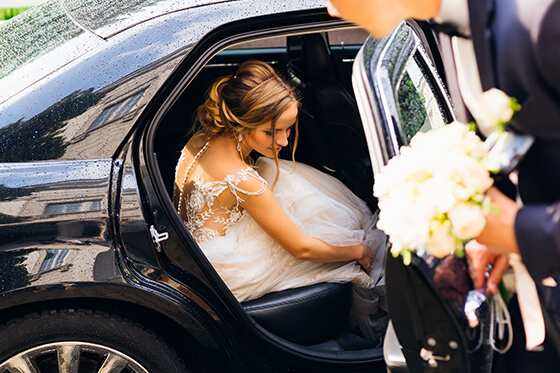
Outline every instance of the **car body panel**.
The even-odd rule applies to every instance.
[[[65,0],[63,2],[64,6],[74,21],[85,29],[89,30],[102,38],[108,38],[117,33],[141,23],[170,13],[213,4],[223,2],[222,0],[136,0],[118,3],[109,0],[101,1]]]
[[[109,38],[116,34],[141,23],[172,13],[190,9],[206,7],[210,5],[221,4],[227,5],[223,12],[219,11],[220,7],[213,6],[215,16],[226,17],[232,13],[237,13],[237,8],[246,12],[251,8],[259,14],[277,13],[278,5],[270,2],[250,0],[250,2],[243,0],[141,0],[129,1],[125,3],[116,3],[108,0],[100,1],[63,0],[64,6],[74,21],[82,27],[105,39]],[[298,0],[281,4],[284,12],[324,7],[324,3],[319,0],[312,1],[306,0]],[[243,18],[251,16],[251,12],[245,13],[238,13]]]
[[[48,284],[57,284],[62,278],[66,282],[92,282],[98,279],[110,279],[115,276],[119,277],[116,272],[110,273],[100,272],[96,274],[95,265],[96,261],[113,256],[108,252],[111,248],[111,238],[109,230],[108,195],[112,164],[112,160],[82,160],[84,161],[38,162],[0,164],[0,179],[2,183],[0,190],[0,254],[6,262],[17,263],[10,272],[7,268],[1,274],[3,280],[0,284],[1,291],[11,291],[25,285],[37,286]]]
[[[191,337],[212,349],[226,351],[217,328],[211,326],[219,319],[213,310],[190,289],[171,280],[162,271],[155,268],[155,258],[149,236],[144,244],[150,250],[143,256],[124,257],[120,245],[113,242],[111,211],[113,202],[109,193],[113,179],[119,175],[122,161],[102,160],[56,161],[7,163],[0,164],[0,266],[0,293],[10,298],[0,304],[0,312],[34,308],[40,309],[50,304],[65,302],[84,307],[93,304],[99,306],[108,302],[125,310],[133,305],[136,312],[151,312],[166,318],[182,330],[188,330]],[[130,209],[130,194],[138,195],[135,183],[130,181],[130,175],[124,175],[125,204],[123,224],[130,230],[130,221],[126,216]],[[226,357],[216,353],[216,367],[228,364]],[[134,229],[132,233],[138,241],[146,226],[141,223],[141,229]]]

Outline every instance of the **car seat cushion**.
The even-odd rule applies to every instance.
[[[352,301],[352,286],[349,282],[345,284],[331,283],[321,283],[319,284],[271,293],[257,299],[246,302],[242,304],[247,313],[260,325],[264,328],[282,338],[294,343],[307,346],[323,342],[341,333],[346,327]]]

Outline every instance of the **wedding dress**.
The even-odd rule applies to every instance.
[[[254,166],[227,176],[221,181],[207,182],[195,176],[192,190],[188,195],[179,197],[185,204],[184,210],[179,209],[183,221],[217,272],[240,302],[255,299],[267,293],[325,282],[353,283],[353,304],[351,323],[360,329],[365,337],[378,338],[384,327],[378,323],[374,316],[380,308],[385,310],[383,269],[384,257],[387,242],[385,234],[376,228],[377,214],[373,214],[366,204],[356,196],[340,181],[305,164],[295,163],[281,159],[279,165],[280,172],[272,193],[285,212],[304,234],[320,239],[332,245],[339,246],[362,243],[373,251],[372,270],[369,275],[362,270],[357,262],[318,263],[296,259],[265,232],[240,205],[245,195],[263,193],[267,186],[273,186],[276,175],[276,165],[272,159],[260,157]],[[227,189],[237,198],[237,205],[230,210],[216,203],[218,196]],[[253,177],[263,183],[260,191],[249,193],[240,188],[239,183]],[[224,233],[207,227],[208,220],[218,225]]]

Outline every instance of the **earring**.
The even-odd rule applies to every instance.
[[[241,156],[242,153],[241,151],[241,147],[240,144],[242,140],[243,142],[243,138],[241,134],[239,134],[237,140],[238,140],[237,143],[237,149]]]

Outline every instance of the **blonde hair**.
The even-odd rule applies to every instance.
[[[206,93],[206,100],[198,109],[195,116],[196,132],[195,136],[200,138],[205,142],[218,135],[227,134],[235,138],[257,128],[263,124],[271,122],[272,127],[273,145],[276,140],[276,121],[293,103],[297,103],[299,109],[299,101],[294,89],[286,82],[267,64],[256,60],[249,60],[242,63],[236,74],[227,76],[217,79]],[[292,149],[292,161],[295,153],[299,132],[296,118],[294,143]],[[275,147],[272,147],[278,176],[278,155]]]

